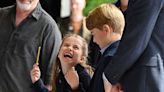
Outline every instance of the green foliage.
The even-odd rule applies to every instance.
[[[113,3],[117,1],[118,0],[86,0],[86,6],[83,12],[85,17],[86,16],[87,16],[89,12],[97,6],[103,3]]]

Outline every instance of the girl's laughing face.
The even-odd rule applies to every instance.
[[[66,38],[62,44],[60,49],[59,54],[58,56],[62,64],[63,63],[67,63],[73,65],[75,65],[81,62],[82,62],[83,54],[82,45],[83,47],[83,42],[79,39],[75,37],[69,37],[67,38]]]

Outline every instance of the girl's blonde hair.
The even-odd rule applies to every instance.
[[[81,40],[83,43],[82,48],[83,54],[84,60],[83,58],[84,62],[80,63],[86,70],[90,75],[93,75],[93,72],[91,66],[90,67],[87,63],[89,62],[87,62],[88,52],[88,45],[85,39],[78,35],[73,33],[69,33],[65,35],[62,42],[61,47],[65,39],[69,38],[70,37],[76,37],[77,39],[81,39]],[[53,64],[53,69],[51,79],[52,88],[52,92],[56,92],[56,84],[59,73],[61,70],[61,66],[59,58],[57,56],[57,59],[54,65]]]

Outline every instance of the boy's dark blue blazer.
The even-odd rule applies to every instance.
[[[110,61],[113,56],[115,53],[119,44],[119,41],[117,41],[113,43],[104,51],[103,55],[100,56],[95,63],[95,71],[90,83],[90,85],[87,91],[88,92],[104,92],[104,87],[102,77],[103,72],[105,68]]]

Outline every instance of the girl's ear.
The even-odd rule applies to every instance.
[[[57,55],[58,59],[59,57],[59,52]]]
[[[82,56],[80,60],[80,64],[81,63],[85,61],[85,56]]]
[[[60,58],[60,54],[59,56],[60,53],[58,53],[57,58]]]

